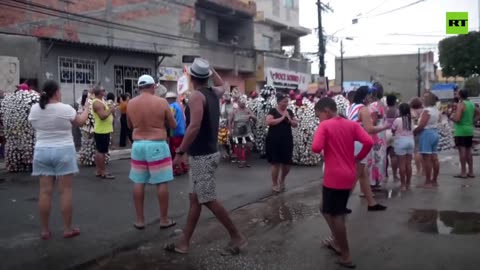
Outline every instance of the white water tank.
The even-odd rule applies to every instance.
[[[20,74],[19,59],[16,57],[4,56],[0,56],[0,91],[3,91],[5,93],[10,93],[15,91],[16,87],[19,83],[20,78]]]

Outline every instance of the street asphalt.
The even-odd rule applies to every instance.
[[[348,206],[354,211],[347,219],[350,244],[354,261],[357,265],[357,269],[417,270],[479,270],[480,258],[478,251],[480,240],[480,178],[466,180],[452,178],[459,171],[453,156],[441,156],[440,188],[432,190],[414,188],[408,193],[399,193],[398,184],[390,182],[381,192],[375,193],[378,200],[389,206],[387,211],[374,213],[366,211],[366,202],[360,198],[358,189],[352,195]],[[101,259],[86,269],[118,270],[129,269],[195,270],[205,269],[254,270],[272,269],[279,270],[342,269],[335,262],[335,254],[322,246],[322,240],[329,235],[329,230],[318,209],[321,196],[320,181],[315,181],[301,186],[282,195],[266,198],[233,211],[232,215],[235,222],[249,239],[249,246],[240,256],[221,256],[223,248],[227,245],[228,237],[221,225],[214,219],[203,221],[194,236],[192,248],[189,255],[180,255],[163,252],[162,246],[167,242],[163,239],[154,239],[135,248],[121,252],[115,256]],[[414,183],[420,183],[423,179],[415,176]],[[173,242],[176,236],[172,235],[169,240]],[[477,157],[474,164],[480,164]]]
[[[158,222],[159,210],[154,187],[147,187],[145,210],[148,225],[146,230],[138,231],[133,228],[134,212],[132,197],[132,184],[128,178],[129,160],[120,160],[111,162],[108,169],[118,178],[114,180],[100,180],[94,176],[94,168],[81,167],[81,172],[74,180],[74,224],[79,226],[82,234],[78,238],[66,240],[62,238],[62,221],[57,194],[55,194],[51,218],[52,240],[45,241],[39,240],[39,226],[37,205],[38,195],[38,179],[25,174],[0,173],[0,202],[2,206],[0,224],[0,250],[1,258],[0,269],[55,269],[81,268],[93,264],[96,259],[115,254],[120,251],[134,248],[148,240],[154,239],[165,240],[185,221],[185,216],[188,210],[188,194],[190,186],[187,176],[178,177],[170,185],[170,215],[180,224],[170,230],[160,231]],[[266,161],[257,159],[253,163],[252,168],[240,169],[233,164],[223,163],[217,172],[217,189],[219,198],[230,211],[271,196],[269,166]],[[300,187],[313,181],[318,181],[322,175],[320,167],[294,167],[288,180],[288,189]],[[205,221],[212,216],[205,210],[201,219]]]

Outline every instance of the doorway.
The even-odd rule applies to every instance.
[[[129,94],[132,98],[138,94],[138,86],[137,88],[138,78],[142,75],[147,74],[151,74],[151,69],[149,68],[138,67],[118,66],[114,66],[115,78],[115,91],[118,96],[122,94]]]

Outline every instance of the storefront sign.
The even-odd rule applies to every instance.
[[[178,81],[180,77],[184,75],[183,69],[179,68],[165,67],[160,67],[158,70],[159,75],[159,79],[163,81]]]
[[[266,72],[267,84],[270,84],[277,88],[296,89],[298,88],[300,91],[304,91],[308,90],[308,86],[310,81],[309,79],[309,75],[307,74],[284,70],[278,69],[268,68]]]
[[[368,81],[346,81],[342,83],[344,84],[343,85],[344,91],[348,93],[349,92],[357,89],[362,86],[366,86],[371,87],[372,85],[372,83]]]

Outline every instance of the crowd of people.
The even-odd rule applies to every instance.
[[[78,111],[69,105],[62,103],[60,85],[51,79],[45,82],[40,94],[21,84],[15,93],[6,96],[2,101],[0,110],[5,130],[7,171],[15,172],[32,170],[32,175],[40,177],[40,190],[39,203],[42,239],[50,239],[49,219],[54,183],[58,185],[61,207],[64,220],[64,238],[79,236],[80,230],[72,225],[72,177],[79,171],[71,125],[81,128],[82,136],[79,163],[96,166],[96,176],[103,179],[114,179],[107,169],[115,115],[119,106],[121,123],[120,145],[127,145],[127,138],[132,144],[130,178],[134,185],[133,194],[136,216],[133,226],[140,231],[145,228],[144,206],[145,188],[148,184],[156,185],[160,211],[160,229],[167,229],[177,224],[168,215],[169,194],[168,185],[176,176],[189,172],[192,183],[189,214],[182,236],[178,241],[165,246],[166,250],[183,254],[188,253],[192,237],[203,206],[207,207],[225,227],[232,239],[225,252],[237,255],[247,244],[247,240],[238,230],[216,196],[215,172],[222,158],[238,164],[239,168],[250,168],[249,153],[257,150],[271,165],[272,190],[277,194],[285,189],[291,164],[317,165],[323,155],[324,169],[322,212],[332,232],[332,236],[324,240],[324,244],[341,256],[339,265],[353,267],[347,240],[344,216],[352,211],[346,205],[357,180],[370,211],[384,211],[386,207],[376,202],[373,191],[387,182],[390,166],[394,182],[399,181],[401,192],[408,192],[411,188],[414,163],[417,175],[425,177],[425,182],[418,187],[431,189],[438,187],[439,163],[437,153],[457,146],[459,152],[461,171],[457,178],[474,178],[472,153],[474,125],[480,118],[480,110],[468,98],[468,90],[458,90],[458,103],[444,111],[439,110],[438,98],[431,92],[425,92],[422,97],[400,103],[395,95],[384,96],[383,86],[377,83],[371,87],[363,86],[345,95],[340,92],[330,92],[323,96],[307,96],[295,91],[278,91],[269,85],[249,97],[237,91],[225,92],[223,80],[206,60],[197,58],[188,70],[192,89],[187,99],[168,92],[164,99],[156,94],[157,84],[150,75],[142,75],[138,80],[139,95],[133,98],[123,94],[118,102],[99,85],[83,93]],[[454,121],[454,131],[449,125]]]

